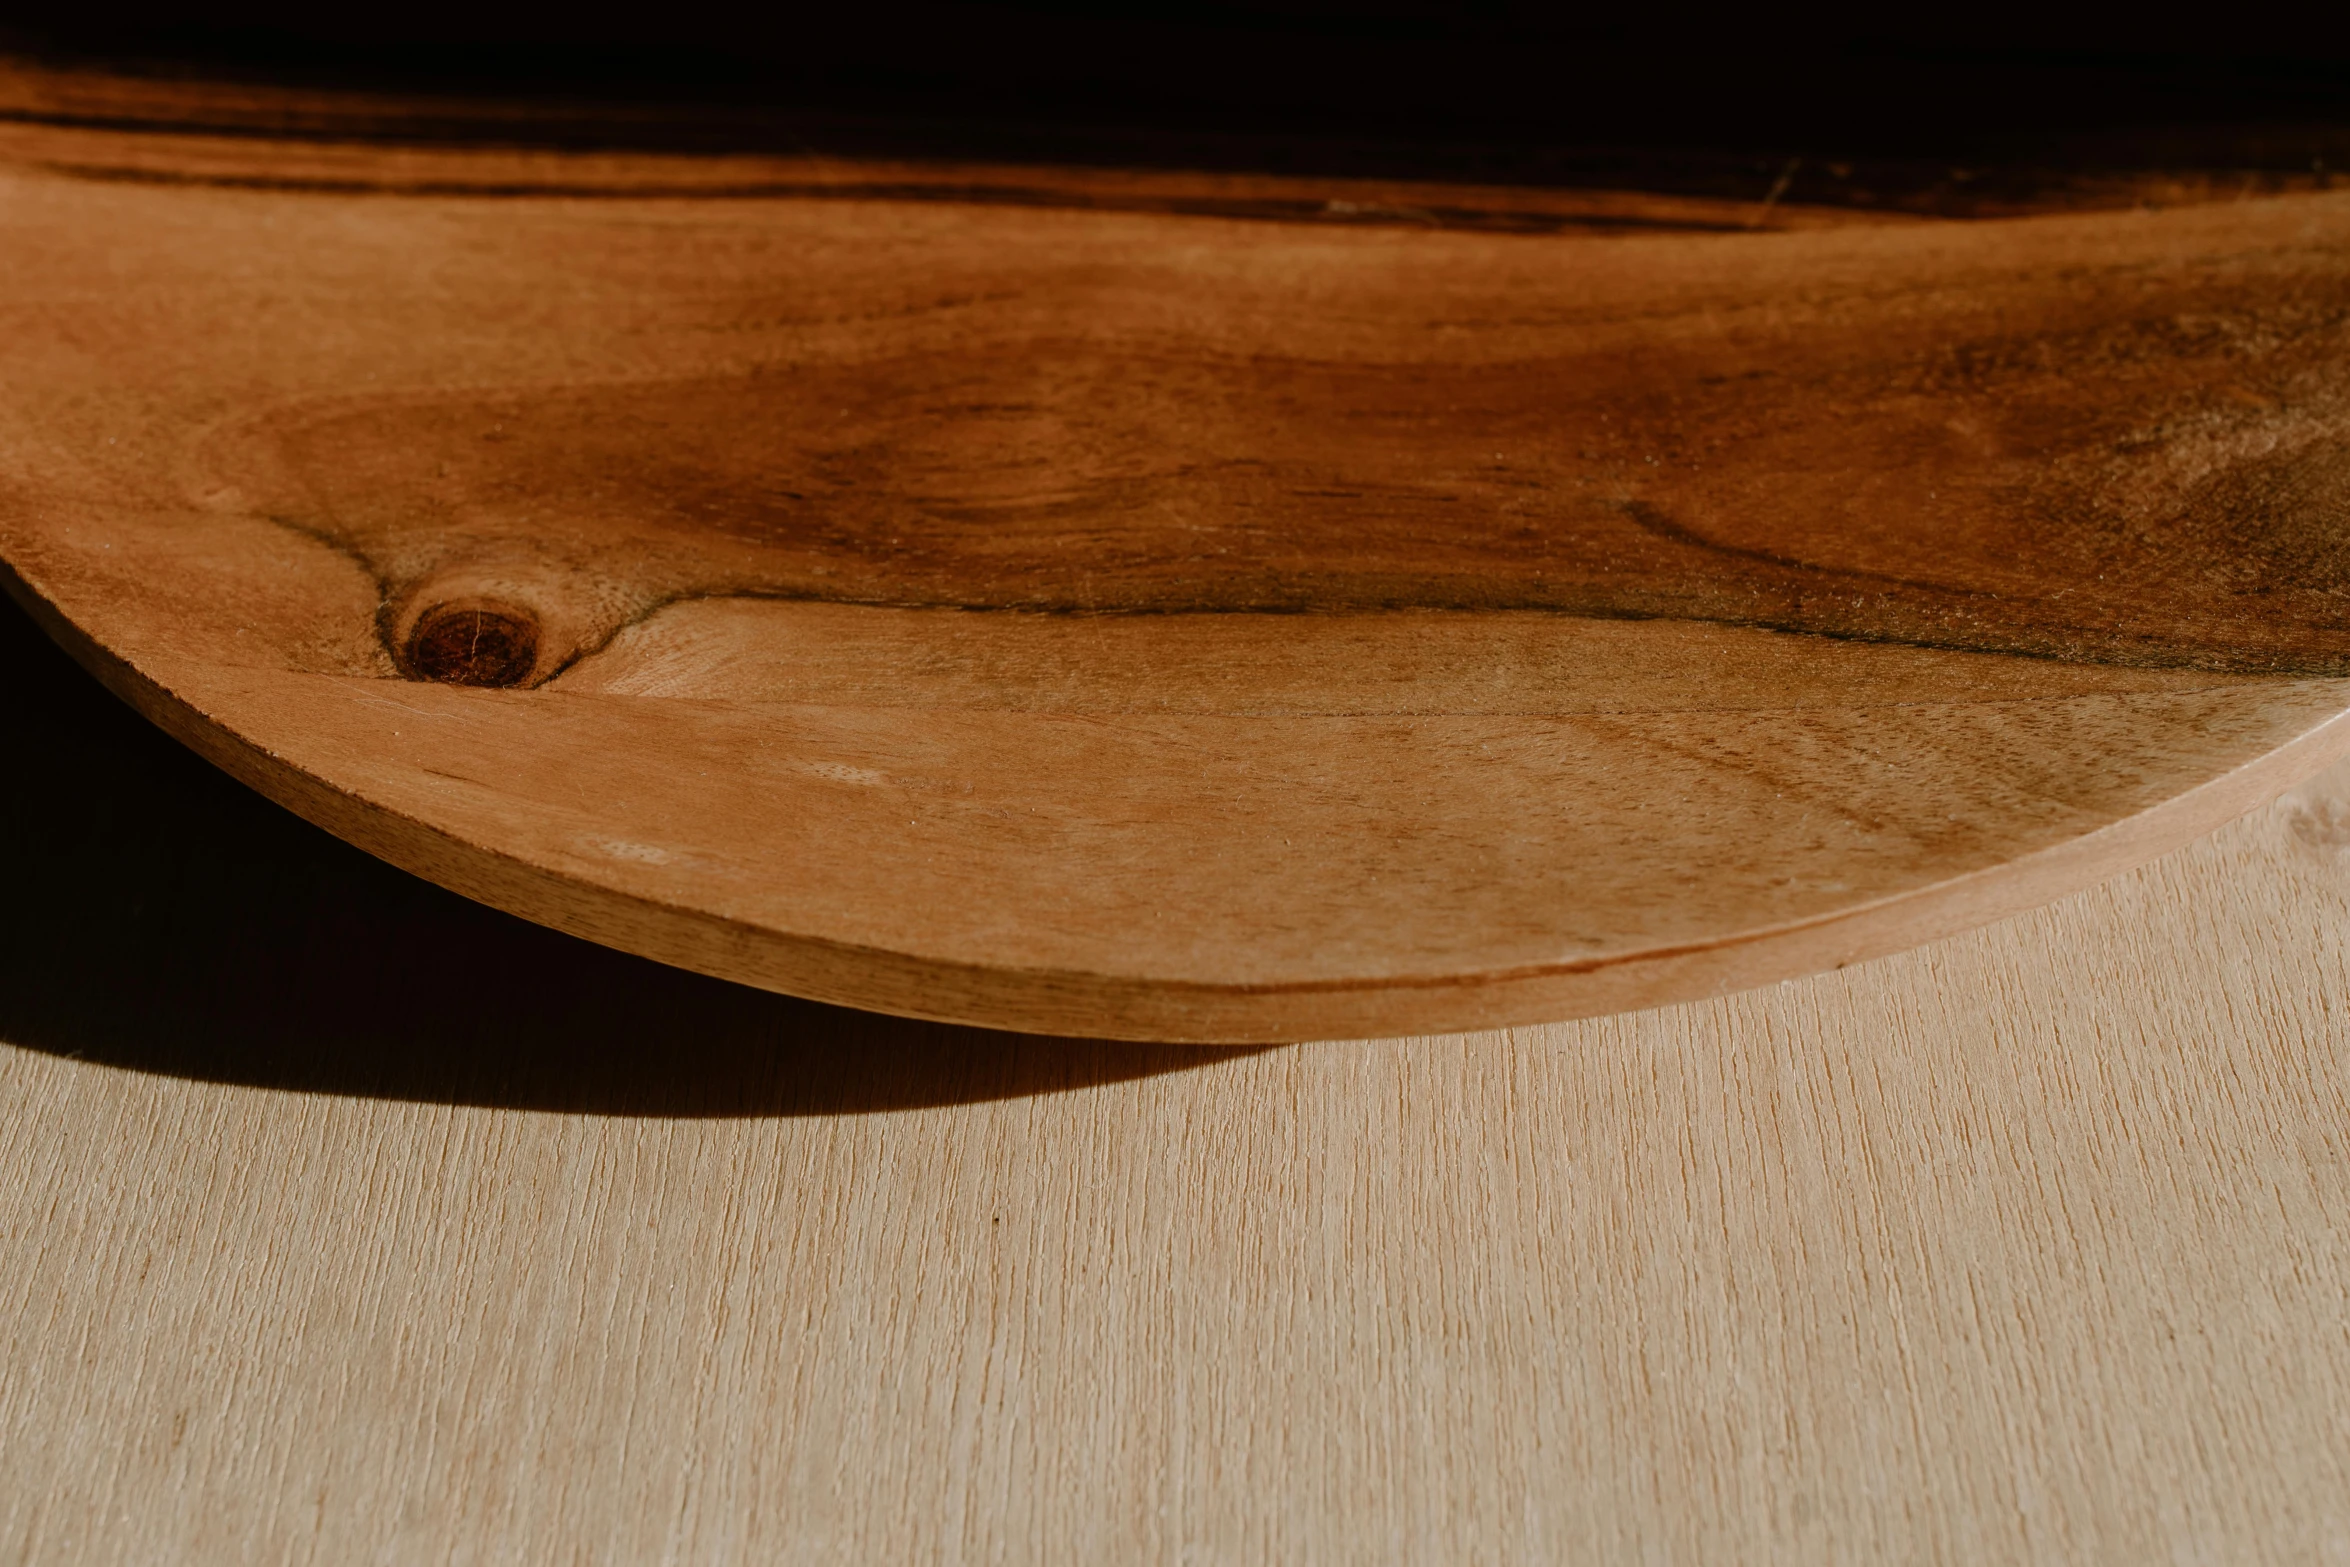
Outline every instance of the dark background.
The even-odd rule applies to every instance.
[[[1238,0],[1224,4],[1106,4],[1067,0],[739,6],[686,2],[539,13],[438,0],[395,6],[231,0],[219,5],[28,5],[0,0],[0,48],[148,72],[558,102],[580,111],[547,134],[589,140],[961,153],[1567,183],[1648,168],[1647,184],[1684,185],[1725,163],[1781,167],[1788,158],[2132,169],[2350,167],[2350,5],[2287,14],[2237,6],[2165,9],[1990,3],[1841,11],[1763,6],[1543,5],[1503,0]],[[668,114],[599,123],[593,105],[658,106]]]

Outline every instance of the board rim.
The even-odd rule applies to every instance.
[[[994,1029],[1146,1043],[1251,1044],[1462,1033],[1591,1017],[1706,999],[1884,956],[2026,912],[2160,857],[2248,813],[2350,752],[2350,703],[2271,750],[2153,805],[2061,842],[1987,866],[1819,914],[1713,938],[1582,958],[1445,974],[1254,982],[1185,981],[1074,970],[988,965],[791,932],[644,897],[523,859],[330,783],[176,694],[166,681],[110,647],[0,557],[0,585],[83,670],[168,735],[279,807],[405,872],[517,918],[660,963],[802,999],[910,1018]]]

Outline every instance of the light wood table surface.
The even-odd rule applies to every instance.
[[[0,1555],[2,1562],[2350,1561],[2350,775],[2338,770],[2210,839],[2054,907],[1910,954],[1706,1004],[1503,1034],[1221,1052],[1041,1041],[895,1022],[741,991],[544,934],[399,877],[254,800],[151,734],[11,622],[1,823],[12,930],[0,973]]]

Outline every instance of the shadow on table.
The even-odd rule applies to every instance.
[[[1241,1051],[1040,1038],[914,1022],[785,998],[623,955],[490,910],[383,864],[253,794],[147,724],[59,652],[15,604],[0,594],[0,728],[10,760],[0,773],[0,1041],[52,1054],[178,1077],[321,1093],[619,1115],[722,1116],[854,1113],[1046,1093],[1208,1065]]]

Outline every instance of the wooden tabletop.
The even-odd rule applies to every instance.
[[[1232,1051],[1060,1042],[901,1022],[734,988],[551,935],[408,879],[248,795],[121,709],[8,609],[0,625],[0,824],[11,916],[0,979],[0,1560],[48,1563],[458,1561],[2339,1561],[2350,1540],[2350,775],[2338,769],[2216,836],[2048,909],[1898,957],[1704,1004],[1508,1033]]]

